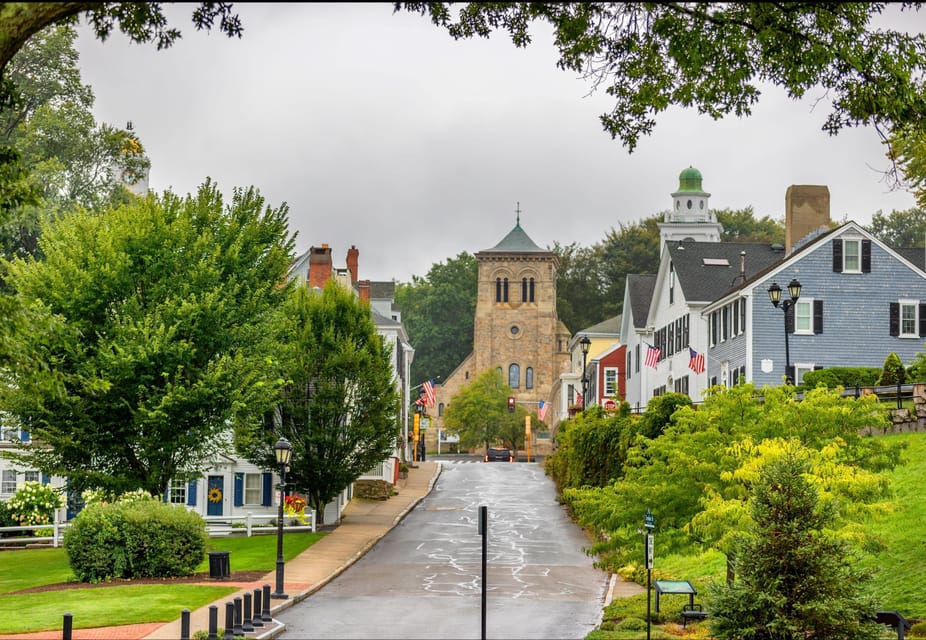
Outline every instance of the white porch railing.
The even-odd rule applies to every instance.
[[[219,535],[227,535],[236,529],[232,523],[243,522],[247,537],[254,535],[254,529],[259,529],[258,533],[275,533],[277,529],[275,525],[270,525],[269,522],[277,520],[277,514],[253,514],[249,512],[242,516],[204,516],[210,536]],[[309,517],[309,525],[292,525],[284,524],[284,531],[307,531],[316,532],[316,514],[313,509]],[[284,522],[295,518],[284,516]],[[258,524],[262,521],[269,523],[264,525]]]
[[[18,542],[37,543],[52,542],[54,548],[61,546],[64,530],[71,524],[68,522],[61,522],[61,510],[56,510],[54,516],[54,522],[49,524],[37,525],[30,525],[7,527],[0,527],[0,532],[27,532],[52,529],[52,536],[26,536],[20,537],[0,538],[0,542]]]

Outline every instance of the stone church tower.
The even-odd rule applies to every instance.
[[[475,254],[478,264],[478,286],[474,328],[473,352],[436,388],[437,406],[430,409],[433,424],[425,438],[430,450],[436,445],[437,429],[442,428],[443,408],[449,405],[452,397],[473,378],[489,369],[498,369],[511,387],[518,402],[531,412],[536,412],[538,401],[552,402],[552,386],[561,373],[568,371],[570,360],[568,349],[570,331],[559,321],[556,311],[556,279],[558,260],[553,252],[538,247],[521,227],[519,217],[515,227],[495,246]]]

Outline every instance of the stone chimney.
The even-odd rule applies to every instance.
[[[363,280],[357,282],[358,288],[358,296],[361,302],[369,304],[370,302],[370,292],[371,280]]]
[[[327,243],[323,243],[321,247],[311,247],[309,259],[308,286],[313,287],[323,288],[331,276],[332,268],[331,250]]]
[[[830,223],[830,195],[827,185],[790,185],[786,191],[785,226],[785,254],[790,254],[793,247],[801,240],[821,227],[828,227]]]
[[[351,284],[356,284],[358,280],[358,267],[359,251],[353,244],[348,251],[346,261],[347,268],[350,272],[351,280]]]

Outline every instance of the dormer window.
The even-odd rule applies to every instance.
[[[833,240],[832,244],[833,252],[833,271],[840,273],[869,273],[871,269],[871,240],[859,238],[842,238]]]

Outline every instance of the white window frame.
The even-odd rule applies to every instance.
[[[16,479],[17,475],[15,470],[11,470],[7,469],[0,472],[0,494],[11,495],[16,492]]]
[[[245,473],[243,484],[243,505],[261,505],[263,494],[263,473]],[[252,495],[256,490],[256,500],[254,500]],[[256,479],[256,487],[252,486]]]
[[[41,475],[39,471],[31,470],[23,472],[24,483],[29,482],[36,482],[41,483]]]
[[[919,338],[919,300],[903,299],[899,301],[899,333],[898,337],[905,338]],[[905,331],[905,324],[904,311],[912,308],[913,315],[912,320],[912,331]]]
[[[794,383],[796,385],[800,385],[803,381],[803,377],[806,373],[814,371],[815,366],[814,363],[809,363],[804,362],[793,364],[795,378]]]
[[[20,430],[12,426],[7,426],[0,424],[0,441],[14,441],[19,439],[20,435]]]
[[[813,335],[814,331],[814,299],[801,297],[794,305],[794,335]],[[801,326],[800,320],[806,321],[806,326]]]
[[[604,386],[604,391],[603,396],[612,398],[618,396],[618,368],[614,367],[605,367],[603,372]]]
[[[843,250],[842,254],[843,262],[843,273],[861,273],[862,247],[862,238],[843,238]],[[851,267],[849,261],[850,258],[849,246],[853,246],[855,251],[854,257],[856,264]]]
[[[188,483],[184,481],[173,479],[170,484],[168,492],[168,503],[184,505],[187,503],[187,495]]]

